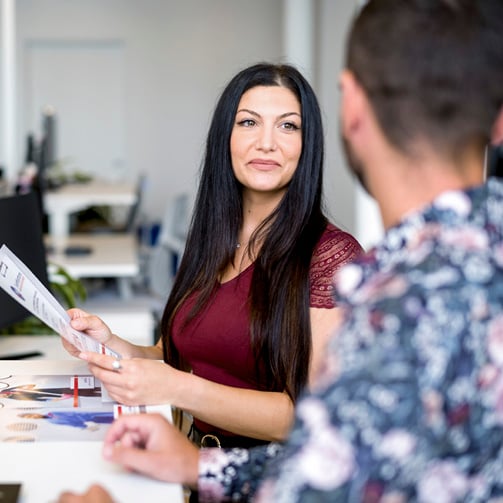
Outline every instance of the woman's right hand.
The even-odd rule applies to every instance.
[[[97,316],[91,314],[77,308],[72,308],[67,311],[71,319],[70,323],[72,328],[85,333],[100,343],[108,345],[113,335],[109,327],[105,324],[103,320]],[[74,357],[79,357],[81,350],[76,347],[64,338],[62,338],[63,347]]]

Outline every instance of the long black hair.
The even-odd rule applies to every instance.
[[[279,205],[254,234],[248,248],[253,249],[254,240],[260,239],[262,243],[255,261],[249,300],[251,325],[250,330],[252,348],[261,368],[265,368],[266,375],[260,385],[265,390],[286,391],[294,401],[307,382],[311,349],[309,270],[313,251],[327,224],[322,208],[322,177],[324,150],[324,138],[320,110],[314,91],[304,77],[293,66],[260,63],[240,71],[226,86],[216,106],[208,133],[200,183],[184,254],[161,320],[161,329],[165,361],[179,368],[185,367],[172,341],[171,333],[172,321],[177,310],[190,295],[197,292],[197,301],[190,318],[200,311],[217,287],[220,275],[233,260],[243,219],[241,186],[234,175],[231,162],[230,141],[238,105],[243,94],[248,90],[257,86],[282,86],[292,91],[300,102],[302,126],[302,151],[297,168]]]

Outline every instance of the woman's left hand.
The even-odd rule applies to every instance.
[[[84,352],[78,356],[87,361],[91,372],[103,385],[112,399],[124,405],[148,405],[164,403],[171,403],[171,396],[170,391],[176,383],[176,378],[179,372],[169,365],[161,361],[142,358],[122,359],[118,360],[112,356],[89,352]]]

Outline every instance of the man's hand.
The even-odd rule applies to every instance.
[[[113,423],[109,429],[105,438],[103,452],[105,459],[122,465],[129,470],[143,474],[153,478],[168,482],[184,484],[193,488],[197,488],[198,474],[199,450],[188,440],[186,436],[159,414],[138,414],[122,416]]]
[[[112,498],[110,494],[102,487],[98,485],[91,485],[87,491],[80,495],[69,491],[62,493],[56,503],[114,503]]]
[[[159,414],[137,414],[123,416],[118,419],[110,426],[104,442],[103,453],[105,459],[119,464],[131,471],[143,474],[149,477],[172,483],[179,483],[193,488],[197,488],[198,473],[199,451],[182,433]],[[110,494],[101,486],[94,484],[86,492],[79,494],[69,491],[62,493],[56,503],[114,503]]]

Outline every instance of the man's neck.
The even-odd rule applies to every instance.
[[[405,215],[418,210],[429,204],[443,192],[454,190],[464,190],[482,184],[484,180],[483,162],[480,156],[470,155],[465,156],[456,163],[447,161],[443,158],[435,155],[425,155],[419,160],[392,153],[381,158],[382,166],[377,165],[378,159],[372,169],[374,175],[371,183],[373,193],[379,205],[384,227],[388,228],[399,222]]]

